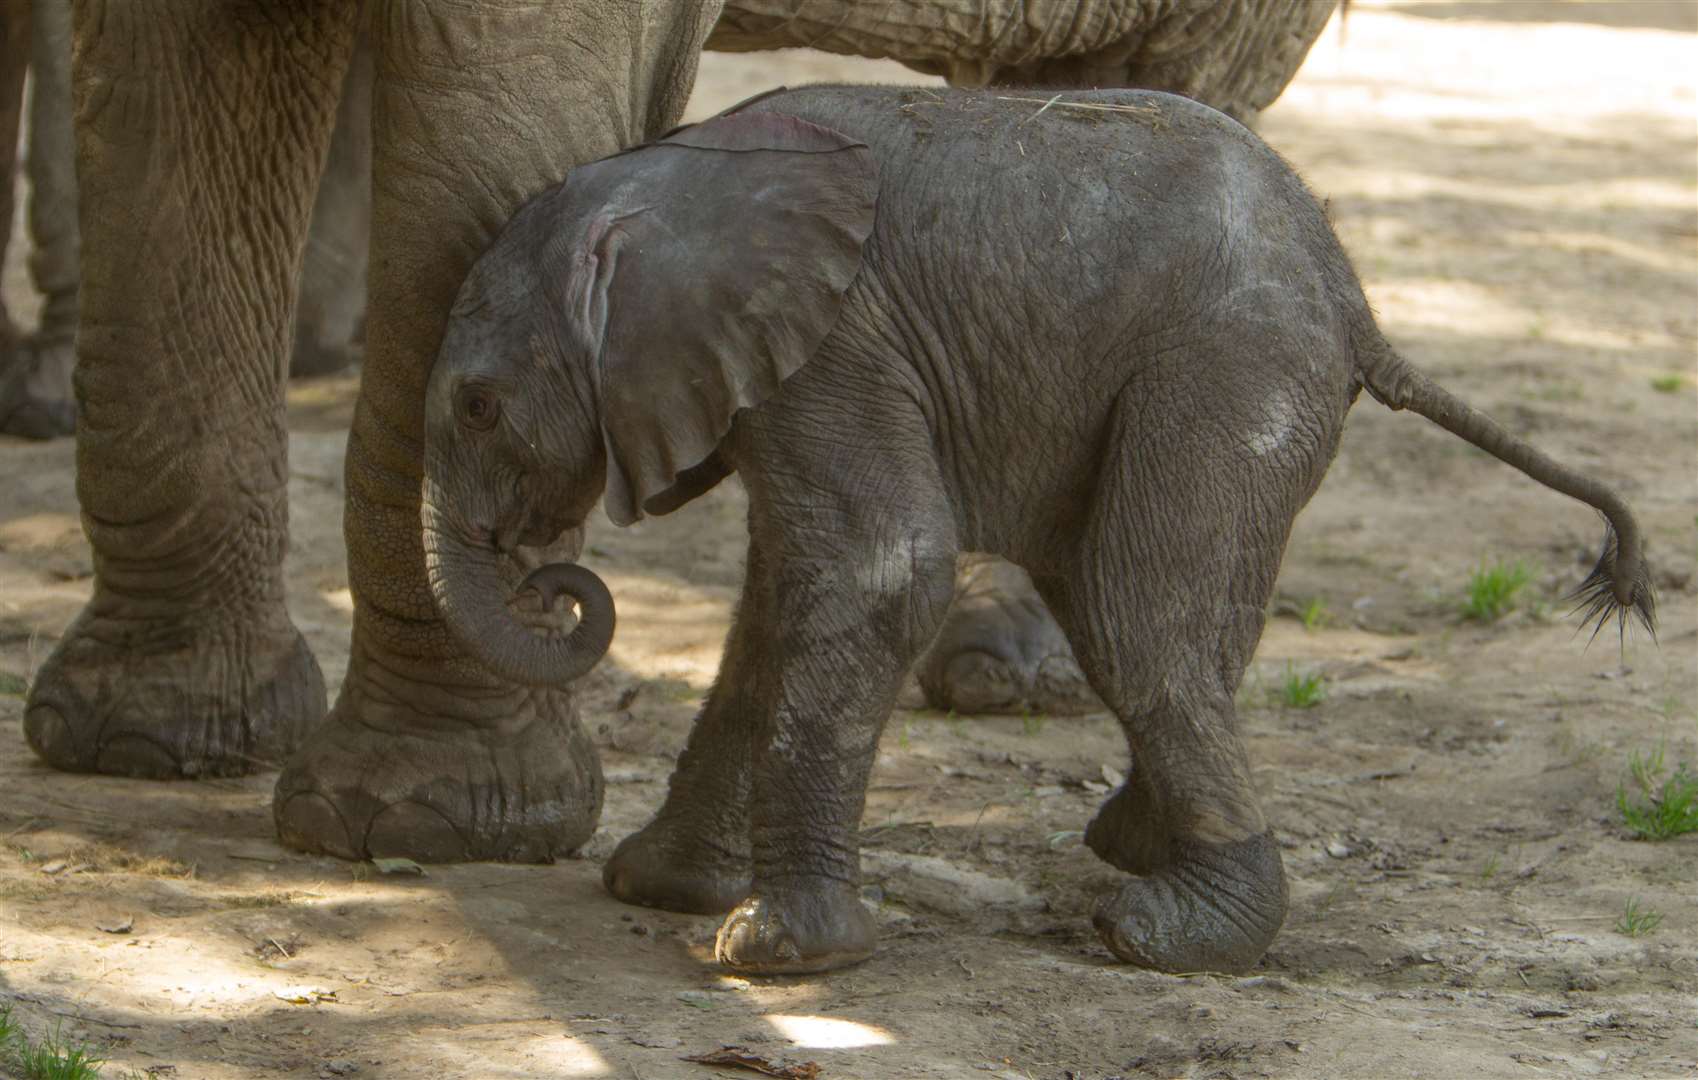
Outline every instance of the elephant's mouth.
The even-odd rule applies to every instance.
[[[525,518],[502,527],[490,533],[481,541],[489,544],[502,554],[510,554],[518,547],[542,548],[552,544],[566,533],[584,527],[582,519],[572,520],[563,515],[550,515],[528,514]]]
[[[561,499],[557,498],[558,493],[545,491],[540,479],[527,473],[515,485],[515,503],[518,509],[484,537],[474,538],[474,542],[490,543],[501,554],[510,554],[518,547],[542,548],[551,545],[567,532],[584,527],[584,519],[560,508]]]

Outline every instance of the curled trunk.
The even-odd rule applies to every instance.
[[[536,589],[547,604],[560,595],[570,595],[580,606],[580,621],[567,637],[541,637],[513,616],[506,606],[507,589],[500,572],[499,554],[492,545],[473,545],[446,524],[428,500],[423,508],[426,567],[430,588],[442,618],[464,648],[490,671],[521,685],[562,687],[586,674],[606,652],[613,635],[615,616],[611,595],[597,577],[587,569],[571,564],[554,564],[537,569],[518,590]]]

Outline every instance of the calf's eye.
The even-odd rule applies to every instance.
[[[487,389],[475,386],[466,386],[461,389],[457,396],[457,410],[461,424],[476,430],[487,430],[493,426],[500,412],[498,399]]]

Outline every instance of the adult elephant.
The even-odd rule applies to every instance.
[[[78,488],[96,567],[94,594],[37,676],[24,716],[27,739],[57,767],[160,778],[239,773],[291,756],[276,789],[276,820],[286,843],[340,855],[405,854],[424,859],[546,859],[580,845],[594,828],[603,794],[598,761],[565,692],[522,688],[494,677],[464,655],[438,618],[425,577],[418,514],[423,390],[454,293],[470,264],[519,204],[578,164],[654,136],[677,122],[720,5],[716,0],[559,0],[371,0],[373,187],[366,363],[346,458],[348,566],[355,611],[349,670],[336,705],[323,722],[324,680],[285,608],[281,559],[287,541],[286,450],[282,397],[291,310],[314,192],[357,29],[356,6],[337,0],[179,0],[76,0],[74,81],[83,242],[83,323],[78,345]],[[1159,16],[1159,6],[954,0],[838,5],[842,47],[924,63],[936,52],[995,61],[1010,33],[1032,27],[1026,59],[1096,54],[1114,15]],[[1327,6],[1240,2],[1221,9],[1292,26],[1307,47]],[[783,14],[733,2],[726,14],[768,20],[736,31],[736,48],[795,43]],[[1168,19],[1122,26],[1123,33],[1157,41]],[[536,559],[524,548],[510,552],[509,573]],[[897,33],[912,15],[932,29]]]
[[[1132,87],[1167,91],[1198,99],[1247,124],[1278,97],[1294,75],[1335,7],[1335,0],[911,0],[875,4],[857,0],[728,0],[707,44],[713,50],[747,51],[785,47],[807,47],[843,54],[893,59],[961,86]]]
[[[29,261],[30,276],[43,301],[38,328],[24,339],[0,306],[0,433],[41,440],[70,434],[76,425],[72,377],[78,321],[79,238],[70,77],[71,15],[67,3],[0,0],[0,175],[0,255],[7,249],[11,234],[26,68],[31,74],[25,161],[31,186],[27,222],[34,250]],[[341,370],[358,358],[360,326],[364,315],[370,166],[370,60],[358,49],[348,71],[326,165],[318,186],[299,291],[290,374],[312,376]]]

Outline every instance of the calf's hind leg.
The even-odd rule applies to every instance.
[[[1118,448],[1109,456],[1072,576],[1038,581],[1094,688],[1123,724],[1133,764],[1124,787],[1109,799],[1087,832],[1087,842],[1104,860],[1135,875],[1097,904],[1093,921],[1106,943],[1121,960],[1163,971],[1244,971],[1259,959],[1282,925],[1288,898],[1279,855],[1256,798],[1232,700],[1261,633],[1263,614],[1293,516],[1314,485],[1293,482],[1286,470],[1311,470],[1314,456],[1302,453],[1280,460],[1219,461],[1225,444],[1156,447],[1123,426]],[[1171,428],[1155,436],[1171,444],[1177,434]]]

